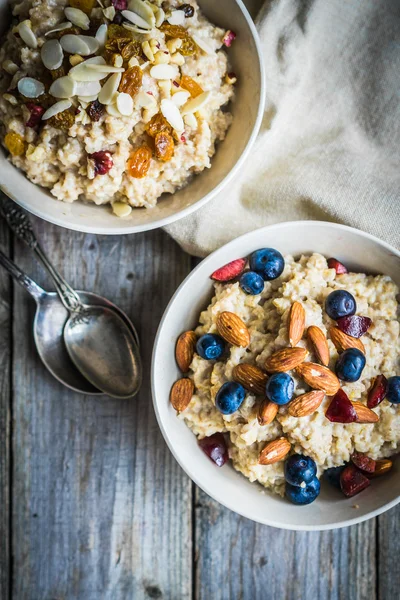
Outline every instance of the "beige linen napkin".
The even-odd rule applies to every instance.
[[[266,109],[260,133],[240,174],[226,189],[199,211],[169,226],[167,230],[185,250],[201,257],[237,236],[265,225],[287,220],[304,219],[330,220],[361,228],[400,248],[400,0],[278,0],[265,3],[257,21],[265,64],[267,83]]]

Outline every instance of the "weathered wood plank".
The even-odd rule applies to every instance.
[[[377,558],[378,580],[378,594],[379,600],[391,600],[399,597],[400,584],[399,555],[400,508],[400,504],[386,513],[378,517],[378,539]]]
[[[140,396],[132,401],[120,401],[79,396],[64,389],[45,371],[35,353],[30,332],[34,308],[23,290],[15,289],[15,309],[14,332],[17,349],[14,365],[14,416],[15,420],[14,455],[13,551],[14,557],[13,597],[23,600],[83,599],[124,600],[131,598],[189,599],[191,595],[191,482],[180,469],[164,443],[153,413],[149,385],[150,356],[156,328],[166,303],[190,267],[190,260],[166,234],[158,232],[122,237],[99,237],[70,232],[36,220],[35,227],[51,257],[74,286],[95,291],[117,302],[132,318],[139,330],[144,361],[144,384]],[[17,262],[43,284],[49,285],[44,274],[24,248],[17,244],[15,250]]]

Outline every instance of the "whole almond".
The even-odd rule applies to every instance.
[[[194,331],[187,331],[180,335],[177,341],[175,353],[177,363],[181,371],[185,374],[189,369],[190,365],[193,359],[197,338]]]
[[[309,340],[313,347],[315,353],[319,361],[326,367],[329,363],[330,357],[329,348],[326,336],[320,328],[316,326],[310,326],[307,331],[307,335]]]
[[[315,363],[308,362],[302,364],[297,367],[296,371],[310,387],[319,390],[323,390],[328,395],[335,395],[340,387],[340,382],[336,375],[326,367]]]
[[[266,360],[265,365],[266,370],[271,373],[288,371],[294,369],[304,361],[308,353],[306,349],[299,347],[293,348],[284,348],[274,353]]]
[[[170,401],[173,407],[179,412],[181,412],[186,409],[190,402],[192,398],[194,391],[194,385],[192,380],[188,378],[181,378],[173,384],[170,395]]]
[[[368,474],[369,479],[370,478],[374,478],[382,475],[386,473],[391,470],[393,464],[392,460],[384,458],[385,459],[380,459],[376,460],[375,471],[372,473]]]
[[[305,327],[305,319],[306,317],[304,308],[300,302],[296,301],[291,306],[289,317],[289,342],[292,347],[296,346],[301,339],[303,335]]]
[[[245,324],[239,316],[234,313],[228,311],[224,311],[219,314],[217,318],[216,324],[219,334],[229,343],[235,346],[244,347],[248,346],[250,342],[250,334]]]
[[[322,390],[314,390],[307,393],[301,395],[297,397],[289,403],[288,411],[289,415],[300,418],[301,417],[309,416],[315,412],[321,404],[325,396],[325,392]]]
[[[287,455],[291,449],[291,445],[287,439],[282,437],[276,440],[267,443],[261,452],[259,456],[259,464],[266,465],[272,464],[280,461],[284,459]]]
[[[374,423],[379,421],[379,415],[365,405],[360,402],[352,402],[354,408],[357,414],[357,423],[361,423],[365,424]]]
[[[265,387],[268,377],[259,367],[246,363],[242,363],[235,366],[232,372],[232,376],[235,381],[242,384],[248,390],[258,395],[265,395]]]
[[[364,345],[360,339],[348,335],[342,331],[337,327],[331,327],[329,330],[330,337],[338,352],[341,352],[349,348],[356,348],[365,354],[365,349]]]
[[[271,423],[275,418],[277,414],[279,409],[278,405],[274,403],[269,401],[268,399],[264,399],[259,408],[258,416],[258,420],[259,424],[263,426]]]

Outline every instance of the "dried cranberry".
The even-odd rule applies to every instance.
[[[185,136],[183,133],[180,137],[180,139],[182,143],[186,143],[186,141],[187,141]]]
[[[212,435],[199,440],[199,445],[204,452],[217,466],[221,467],[229,460],[228,452],[224,437],[222,433],[216,433]]]
[[[223,39],[223,43],[226,47],[230,47],[235,39],[236,37],[236,33],[230,30],[228,30],[225,34]]]
[[[172,82],[174,86],[179,88],[179,83],[177,81],[173,80]]]
[[[356,315],[341,317],[337,319],[337,324],[340,330],[354,338],[358,338],[365,334],[373,322],[370,318]]]
[[[36,127],[40,122],[43,114],[45,111],[44,107],[37,105],[32,102],[28,102],[27,101],[26,106],[30,112],[30,116],[27,122],[26,121],[26,126],[32,128]]]
[[[335,258],[329,258],[327,262],[329,268],[331,268],[335,269],[337,275],[338,274],[343,274],[348,273],[348,271],[344,264],[339,261]]]
[[[113,20],[113,24],[122,25],[122,24],[124,20],[123,16],[122,16],[121,12],[116,12],[116,13]]]
[[[333,398],[325,414],[326,418],[332,422],[343,423],[349,423],[357,421],[357,414],[355,409],[353,405],[346,394],[343,389],[339,389],[335,396]]]
[[[111,0],[111,2],[115,9],[118,11],[126,10],[128,5],[128,1],[126,0]]]
[[[376,377],[373,382],[368,392],[367,406],[371,409],[379,405],[384,399],[386,395],[387,391],[388,384],[387,380],[385,376],[381,374]]]
[[[93,159],[95,164],[94,163],[95,175],[103,175],[108,173],[113,166],[113,161],[111,153],[107,151],[99,151],[92,154],[89,154],[89,158]]]
[[[368,473],[374,473],[376,466],[376,461],[365,454],[360,452],[354,452],[351,456],[351,460],[355,466],[362,471]]]
[[[223,266],[212,273],[210,277],[215,280],[223,282],[232,280],[242,274],[246,265],[247,259],[243,258],[239,258]]]
[[[101,117],[104,113],[104,106],[96,99],[90,103],[86,109],[87,114],[88,114],[91,120],[96,122],[99,121]]]
[[[342,491],[346,497],[351,497],[359,493],[365,489],[370,485],[370,480],[362,473],[352,464],[350,464],[342,471],[340,479],[340,483]]]
[[[193,17],[194,13],[194,7],[189,4],[183,4],[178,7],[179,10],[183,10],[184,13],[186,18],[190,18]]]

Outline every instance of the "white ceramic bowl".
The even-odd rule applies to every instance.
[[[68,204],[57,200],[45,189],[33,184],[6,159],[3,147],[0,148],[0,189],[30,212],[48,221],[70,229],[92,233],[111,234],[122,234],[142,231],[164,226],[195,211],[207,202],[225,186],[240,169],[258,132],[263,114],[265,90],[264,75],[258,36],[251,18],[241,0],[200,0],[199,4],[210,21],[224,28],[233,30],[238,34],[234,44],[228,51],[233,70],[238,76],[235,101],[230,105],[234,119],[225,139],[218,147],[210,168],[198,175],[185,187],[172,195],[165,195],[153,209],[134,209],[129,217],[122,219],[113,215],[109,205],[97,206],[92,203],[77,202]],[[0,0],[0,35],[7,22],[7,0]]]
[[[275,247],[285,254],[299,255],[316,251],[328,256],[335,256],[353,270],[372,273],[384,273],[391,276],[400,286],[400,253],[380,240],[360,231],[345,226],[322,222],[302,221],[285,223],[263,228],[247,234],[227,244],[208,257],[186,278],[169,303],[159,327],[155,342],[152,366],[152,382],[153,400],[158,422],[168,446],[181,466],[197,485],[217,501],[243,516],[261,523],[281,528],[303,530],[317,530],[341,527],[357,523],[377,515],[394,506],[400,499],[399,460],[389,475],[374,481],[371,487],[355,498],[345,499],[339,491],[328,485],[323,485],[319,498],[309,506],[296,506],[265,490],[259,484],[251,483],[228,463],[221,468],[216,467],[197,445],[196,437],[183,421],[179,420],[169,402],[169,395],[172,384],[181,376],[175,362],[174,351],[176,340],[182,332],[196,326],[200,311],[206,308],[213,294],[213,287],[209,276],[217,268],[236,258],[244,256],[261,247]]]

